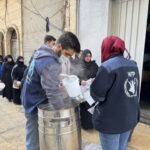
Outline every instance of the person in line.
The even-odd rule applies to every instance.
[[[70,57],[75,53],[73,52],[79,53],[80,51],[80,44],[77,38],[73,33],[69,32],[66,32],[60,36],[55,46],[51,47],[51,42],[52,36],[47,35],[44,40],[44,44],[42,44],[40,48],[36,51],[33,57],[33,59],[31,63],[22,89],[21,94],[22,105],[24,106],[26,119],[27,119],[26,124],[26,150],[39,150],[39,139],[38,124],[37,105],[49,102],[54,108],[54,109],[59,110],[64,108],[64,103],[62,98],[62,94],[61,90],[59,86],[60,83],[59,76],[61,70],[59,61],[59,57],[62,55],[66,57]]]
[[[4,56],[0,55],[0,80],[1,82],[2,72],[2,67],[3,61],[3,57]]]
[[[6,61],[7,63],[7,56],[9,55],[5,56],[3,60],[3,65]]]
[[[126,150],[127,142],[130,134],[137,124],[139,120],[140,112],[138,100],[139,100],[139,73],[138,68],[135,62],[131,60],[124,58],[123,56],[125,49],[125,44],[123,40],[118,37],[114,36],[109,36],[103,40],[101,48],[101,61],[102,63],[99,69],[96,77],[94,81],[91,86],[91,95],[96,102],[96,105],[94,110],[93,119],[93,124],[95,129],[99,131],[99,134],[102,147],[102,150]]]
[[[81,70],[79,74],[79,78],[82,86],[86,86],[87,79],[88,81],[90,78],[92,83],[93,81],[96,76],[96,74],[98,70],[98,66],[94,60],[92,62],[91,58],[92,60],[92,54],[90,50],[87,49],[83,51],[82,54],[81,58],[80,63],[76,69]],[[90,105],[86,102],[82,102],[80,105],[81,124],[82,128],[87,130],[88,129],[93,129],[92,119],[92,115],[88,112],[88,110],[90,107]]]
[[[1,81],[2,79],[2,67],[3,61],[3,57],[4,56],[0,55],[0,82],[3,82]],[[3,95],[3,90],[1,90],[0,93],[0,95]]]
[[[21,56],[20,55],[17,59],[16,64],[13,68],[11,76],[12,76],[13,84],[13,102],[18,105],[21,105],[21,101],[20,97],[21,91],[20,87],[21,85],[21,81],[23,77],[24,72],[27,67],[24,63],[24,58]]]
[[[13,59],[11,55],[7,55],[6,57],[7,61],[3,63],[2,68],[2,81],[5,85],[5,87],[3,91],[3,97],[6,97],[7,98],[9,102],[11,102],[13,98],[13,84],[12,80],[11,75],[12,70],[15,64]]]

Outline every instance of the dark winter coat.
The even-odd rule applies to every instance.
[[[110,58],[101,65],[98,72],[94,82],[92,83],[91,88],[91,95],[95,101],[99,103],[94,110],[93,119],[94,128],[103,133],[110,134],[120,134],[127,131],[131,130],[135,127],[139,120],[140,113],[139,112],[139,102],[138,104],[139,96],[139,74],[137,66],[135,62],[130,60],[125,59],[123,56],[118,55]]]
[[[12,86],[13,84],[11,76],[11,73],[14,66],[14,62],[13,61],[11,62],[5,62],[2,67],[2,81],[5,85],[5,89],[3,91],[3,97],[5,97],[9,100],[11,100],[13,97],[13,90]]]
[[[21,63],[18,61],[16,65],[13,67],[12,74],[12,80],[15,81],[13,80],[21,81],[23,77],[24,72],[27,66],[25,65],[23,64],[25,63]],[[21,95],[21,89],[15,89],[14,87],[13,92],[13,102],[16,104],[21,104],[20,93]]]
[[[0,81],[2,78],[2,64],[0,62]]]
[[[91,61],[87,63],[88,62],[83,62],[83,60],[80,64],[81,70],[79,76],[80,81],[85,80],[85,81],[91,78],[95,78],[96,76],[96,74],[98,70],[98,66],[95,61]]]
[[[80,81],[85,80],[85,81],[91,78],[95,78],[96,76],[96,74],[98,70],[98,65],[94,62],[96,61],[92,61],[88,62],[88,63],[84,61],[86,55],[89,53],[91,54],[91,52],[89,50],[85,50],[84,52],[83,50],[82,59],[80,62],[79,69],[81,69],[79,76]],[[90,107],[90,105],[86,102],[84,102],[80,104],[80,110],[81,120],[81,124],[82,128],[87,129],[92,129],[93,127],[92,119],[92,115],[88,112],[88,110]]]
[[[0,54],[0,79],[1,81],[2,71],[2,66],[3,62],[3,58]]]
[[[27,67],[26,65],[17,63],[13,68],[12,72],[12,76],[13,82],[14,80],[21,81],[22,80],[24,72]]]

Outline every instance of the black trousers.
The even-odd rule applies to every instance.
[[[21,89],[13,89],[13,102],[18,105],[21,105],[21,98],[20,100]]]
[[[81,123],[81,127],[86,130],[89,129],[93,129],[92,116],[88,111],[88,110],[90,107],[90,105],[86,102],[84,102],[80,104],[80,113]]]

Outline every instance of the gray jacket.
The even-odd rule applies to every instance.
[[[50,104],[55,108],[53,109],[62,109],[60,108],[64,107],[64,102],[63,102],[61,89],[59,87],[60,80],[59,79],[60,70],[60,65],[58,61],[58,57],[56,53],[49,47],[44,44],[43,44],[35,53],[28,72],[25,83],[24,83],[21,95],[22,102],[27,113],[32,113],[36,111],[37,110],[37,106],[42,103],[46,103],[47,101],[48,100]]]

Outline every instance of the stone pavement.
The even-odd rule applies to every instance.
[[[24,115],[20,106],[17,106],[12,103],[10,103],[5,99],[0,98],[0,150],[24,150],[25,136],[25,119]]]
[[[24,116],[23,109],[20,107],[22,106],[17,106],[12,103],[10,103],[5,99],[0,98],[0,144],[0,150],[25,150],[25,121],[26,121]],[[150,126],[140,123],[139,123],[135,130],[131,139],[131,142],[128,143],[128,150],[150,150]],[[99,141],[98,132],[97,132],[93,130],[87,132],[87,131],[82,130],[82,137],[83,145],[89,147],[92,145],[90,144],[99,144]],[[93,149],[94,150],[98,150],[97,149]],[[90,150],[92,150],[92,149],[90,148]]]
[[[139,123],[135,129],[132,135],[131,140],[128,144],[128,150],[150,150],[150,126],[142,123]],[[84,145],[90,144],[91,143],[100,145],[98,144],[100,144],[98,134],[98,132],[94,130],[88,131],[88,132],[84,130],[82,130],[82,137]]]

